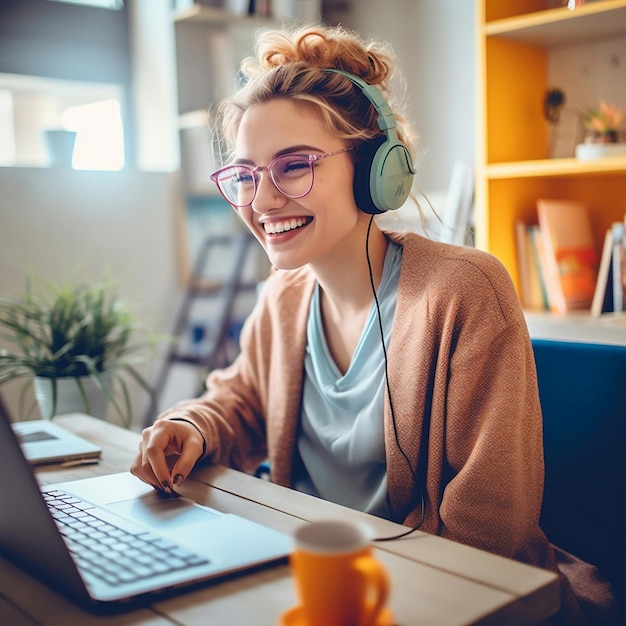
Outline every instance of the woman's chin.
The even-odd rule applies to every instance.
[[[289,259],[282,255],[271,255],[270,253],[269,258],[271,264],[275,269],[284,270],[293,270],[298,269],[306,263],[293,259]]]

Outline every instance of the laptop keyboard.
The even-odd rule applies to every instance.
[[[114,585],[154,577],[170,572],[208,563],[207,559],[186,549],[173,542],[153,534],[139,527],[64,492],[54,490],[43,493],[44,498],[62,536],[78,567],[88,583],[93,581],[93,577]]]

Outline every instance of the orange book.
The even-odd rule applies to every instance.
[[[590,310],[596,286],[598,267],[598,254],[594,241],[587,207],[583,203],[567,200],[541,199],[537,201],[538,217],[545,257],[547,271],[549,275],[548,285],[551,308],[558,313],[565,313],[575,310]]]

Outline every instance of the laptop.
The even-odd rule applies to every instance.
[[[99,459],[101,455],[100,447],[48,420],[39,419],[26,421],[13,422],[12,426],[21,445],[24,455],[31,465],[36,465],[56,463],[69,465],[85,463]]]
[[[95,613],[128,610],[157,594],[164,597],[237,572],[285,561],[292,548],[292,537],[234,514],[225,514],[183,497],[164,497],[128,472],[66,482],[40,488],[7,416],[0,415],[0,488],[0,554],[72,601]],[[113,554],[113,568],[109,561],[109,552]]]

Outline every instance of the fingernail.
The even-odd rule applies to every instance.
[[[179,474],[176,475],[174,479],[174,486],[178,487],[183,483],[184,479],[183,475],[179,473]]]
[[[170,494],[172,491],[172,489],[167,480],[162,482],[163,489],[164,489],[166,493]]]

